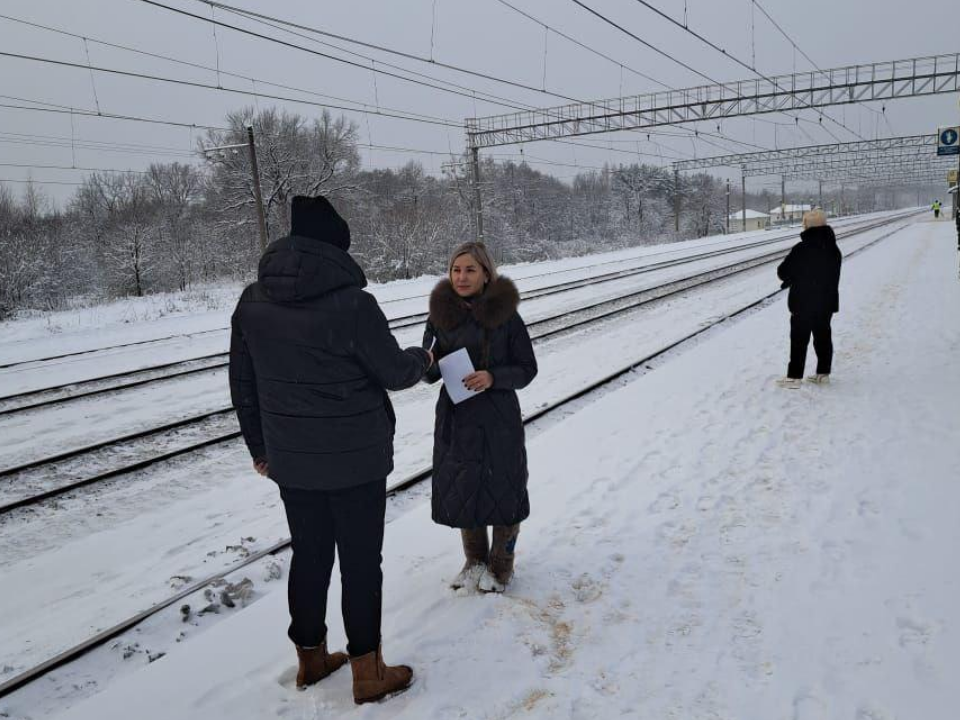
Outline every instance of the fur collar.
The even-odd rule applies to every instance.
[[[430,312],[430,321],[440,330],[449,331],[455,329],[470,315],[485,329],[492,330],[506,323],[516,311],[520,301],[519,293],[514,283],[508,278],[501,276],[488,285],[485,292],[468,304],[459,297],[448,279],[441,280],[431,293],[429,306]]]

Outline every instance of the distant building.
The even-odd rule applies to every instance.
[[[776,207],[770,211],[770,219],[773,224],[789,224],[801,222],[804,213],[813,209],[813,206],[809,204],[787,204],[785,205]]]
[[[754,210],[746,209],[746,228],[743,227],[743,211],[732,213],[729,218],[730,222],[730,232],[739,232],[766,229],[770,223],[770,215]]]

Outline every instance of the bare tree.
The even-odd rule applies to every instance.
[[[248,109],[228,115],[228,131],[210,131],[200,148],[241,144],[247,141],[247,125],[253,125],[257,142],[258,160],[268,236],[274,238],[289,228],[289,207],[293,196],[322,194],[334,199],[346,197],[357,188],[355,177],[360,161],[357,149],[357,124],[341,116],[334,120],[327,110],[312,122],[300,115],[274,109],[257,110]],[[254,192],[248,157],[245,152],[239,151],[214,160],[209,183],[210,201],[218,210],[223,222],[236,229],[243,228],[253,239],[256,220]]]
[[[151,164],[147,178],[147,183],[158,213],[156,229],[159,249],[163,252],[166,268],[174,275],[176,287],[184,291],[194,279],[196,271],[195,264],[204,262],[205,243],[198,242],[194,210],[201,198],[203,187],[203,179],[195,167],[178,163],[164,165]]]

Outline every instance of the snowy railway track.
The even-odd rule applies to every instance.
[[[14,467],[0,469],[0,516],[47,501],[94,484],[144,470],[158,464],[239,438],[230,406],[221,409],[33,461]],[[528,328],[534,343],[633,311],[643,306],[777,261],[786,254],[787,250],[779,250],[620,295],[530,322]],[[855,236],[902,219],[898,217],[879,221],[838,234],[839,239]]]
[[[85,380],[0,397],[0,417],[85,398],[117,392],[153,383],[221,370],[228,365],[227,352],[218,352],[188,359],[105,375]],[[588,277],[535,288],[521,293],[522,300],[541,298],[693,263],[781,243],[794,237],[793,232],[760,241],[732,247],[711,250],[702,253],[625,268]],[[423,325],[427,317],[427,313],[414,313],[389,319],[392,331]],[[862,232],[892,220],[885,219],[857,227]],[[526,280],[558,274],[569,274],[568,269],[530,276]],[[396,299],[390,302],[423,299],[424,294]],[[619,264],[625,262],[617,260],[586,266],[591,268],[609,264]],[[227,331],[223,328],[216,331]]]
[[[174,605],[185,598],[225,579],[230,575],[268,556],[277,554],[289,548],[289,540],[283,540],[272,546],[251,554],[230,567],[191,584],[175,594],[135,615],[100,632],[83,642],[23,672],[0,685],[0,698],[83,656]],[[562,410],[591,395],[603,392],[640,368],[648,368],[650,363],[662,360],[672,352],[687,344],[694,342],[723,324],[769,302],[784,291],[776,290],[758,298],[641,357],[634,358],[618,369],[533,412],[524,418],[525,425],[529,426],[552,416],[559,415]],[[429,466],[388,487],[388,496],[396,496],[416,486],[430,476],[432,470]],[[848,258],[860,253],[905,228],[902,224],[846,254]],[[902,220],[903,216],[845,233],[845,237],[857,234]]]
[[[230,327],[219,327],[205,330],[169,335],[148,339],[76,351],[50,356],[21,360],[0,364],[0,370],[4,370],[39,364],[103,352],[168,341],[227,331]],[[607,260],[582,266],[578,268],[555,270],[527,276],[522,279],[527,281],[559,274],[568,274],[575,271],[580,271],[615,264],[622,264],[630,260]],[[426,294],[418,294],[386,299],[378,301],[381,306],[400,302],[411,301],[427,297]],[[679,251],[668,249],[652,255],[675,253]],[[749,248],[751,244],[744,244],[741,248]],[[775,239],[782,239],[790,235],[785,235]],[[15,396],[9,396],[0,400],[1,401]],[[152,368],[142,368],[147,370]]]

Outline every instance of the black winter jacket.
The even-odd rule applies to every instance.
[[[393,442],[395,418],[386,390],[399,390],[416,384],[423,376],[430,358],[421,348],[400,349],[375,298],[361,289],[367,284],[361,269],[345,251],[315,239],[289,235],[271,244],[260,261],[258,281],[245,289],[233,315],[229,374],[232,399],[247,446],[254,459],[267,458],[271,478],[283,487],[324,490],[352,487],[385,478],[393,469]]]
[[[488,370],[493,377],[493,386],[455,406],[444,387],[441,391],[436,406],[432,486],[432,518],[439,524],[460,528],[516,524],[527,518],[530,510],[527,488],[528,476],[524,428],[516,391],[527,386],[537,374],[537,363],[527,329],[517,310],[520,295],[510,279],[501,277],[490,284],[484,294],[468,303],[459,297],[448,280],[441,281],[431,294],[429,319],[424,336],[424,347],[429,348],[435,337],[434,355],[438,359],[465,347],[476,370]],[[436,382],[441,376],[435,364],[427,373],[427,381]]]
[[[791,313],[808,316],[835,313],[839,311],[839,286],[842,258],[834,232],[830,226],[821,226],[804,230],[801,234],[801,242],[795,245],[776,271],[784,288],[789,287],[788,306]]]

